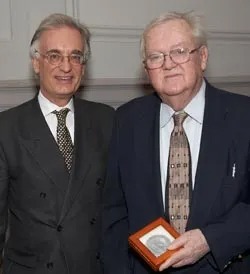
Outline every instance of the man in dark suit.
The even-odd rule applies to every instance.
[[[106,157],[113,119],[113,109],[103,104],[90,102],[73,97],[79,87],[90,51],[89,39],[90,35],[87,28],[72,18],[62,14],[52,14],[43,20],[33,36],[31,43],[31,55],[33,67],[40,80],[40,90],[37,96],[30,101],[0,114],[0,227],[1,251],[3,251],[3,272],[11,274],[43,274],[47,273],[62,274],[100,274],[99,255],[101,197],[106,168]],[[64,118],[57,118],[58,113],[65,114]]]
[[[146,28],[142,36],[141,45],[144,66],[155,92],[150,95],[133,100],[118,109],[111,144],[107,175],[107,182],[104,189],[103,236],[102,260],[105,274],[144,274],[153,273],[150,267],[128,247],[128,237],[159,217],[166,218],[172,225],[176,219],[181,221],[182,215],[170,215],[170,185],[169,170],[178,166],[168,164],[171,160],[169,154],[171,133],[175,127],[172,116],[185,113],[186,117],[183,123],[184,133],[187,137],[191,154],[190,181],[189,213],[185,231],[167,248],[179,250],[159,266],[162,273],[180,273],[197,274],[228,273],[247,274],[250,270],[250,209],[249,156],[250,134],[250,101],[248,97],[228,93],[212,86],[204,79],[203,74],[207,66],[208,52],[206,37],[199,17],[191,13],[170,13],[161,16],[150,23]],[[180,202],[183,197],[178,196],[181,191],[176,195]],[[174,187],[185,187],[183,183]],[[172,208],[178,212],[179,206]]]

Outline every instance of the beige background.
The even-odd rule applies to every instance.
[[[145,91],[142,85],[146,80],[140,63],[139,50],[139,39],[143,29],[148,22],[156,16],[165,11],[187,11],[194,10],[205,16],[205,21],[209,34],[209,44],[210,54],[209,65],[206,75],[211,82],[218,86],[234,92],[250,95],[250,0],[213,0],[209,1],[205,0],[125,0],[39,0],[1,0],[0,21],[0,110],[16,105],[31,98],[34,94],[34,83],[29,60],[29,42],[34,31],[41,20],[50,13],[57,12],[63,13],[73,16],[89,26],[92,33],[92,56],[88,66],[88,72],[85,78],[83,92],[79,95],[90,100],[103,102],[117,106],[135,97],[142,95]]]

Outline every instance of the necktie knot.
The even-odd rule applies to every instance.
[[[63,125],[66,125],[66,117],[69,111],[69,109],[68,108],[64,108],[64,109],[59,110],[61,111],[56,111],[56,110],[52,112],[57,116],[57,118],[59,123]]]
[[[181,126],[182,126],[184,121],[188,115],[187,113],[183,111],[184,112],[179,112],[181,113],[174,114],[173,118],[174,120],[174,126],[180,127]]]

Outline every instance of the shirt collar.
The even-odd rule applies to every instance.
[[[39,91],[38,97],[38,101],[42,112],[44,116],[48,116],[50,114],[55,110],[59,111],[60,110],[64,108],[69,108],[70,111],[74,113],[74,108],[73,99],[71,98],[67,105],[63,106],[65,107],[60,107],[54,104],[50,101],[43,95],[41,91]]]
[[[185,108],[184,110],[189,116],[200,124],[202,124],[203,120],[205,105],[205,92],[206,84],[204,80],[203,81],[201,87],[199,91],[195,96]]]
[[[161,103],[160,114],[160,127],[163,128],[170,120],[174,113],[174,111],[171,107],[164,103]]]
[[[184,110],[189,116],[200,124],[202,124],[203,120],[205,105],[205,92],[206,84],[204,80],[203,81],[201,87],[197,94],[195,96],[184,109]],[[161,128],[165,126],[168,123],[175,112],[171,107],[164,103],[161,103],[160,116],[160,126]]]

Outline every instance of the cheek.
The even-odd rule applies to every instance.
[[[43,80],[45,82],[53,82],[53,80],[54,80],[52,71],[50,70],[45,69],[45,70],[42,71],[44,72],[40,72],[40,76],[41,80]]]
[[[53,72],[53,68],[52,68],[45,63],[40,63],[39,67],[40,75],[40,76],[44,75],[42,76],[48,78],[52,77]]]
[[[155,70],[152,70],[148,72],[148,76],[151,82],[156,84],[159,83],[157,84],[161,83],[164,78],[163,74],[159,71]]]
[[[58,86],[58,82],[55,78],[54,75],[56,75],[56,74],[53,69],[49,68],[44,68],[46,69],[40,70],[40,82],[47,90],[56,89],[57,84]]]
[[[74,74],[76,81],[77,81],[81,80],[82,76],[83,76],[85,71],[84,68],[80,68],[82,67],[78,68],[75,68],[74,70]]]
[[[201,64],[195,64],[191,66],[185,68],[183,74],[185,82],[188,84],[195,82],[202,77],[202,71],[200,65]]]

